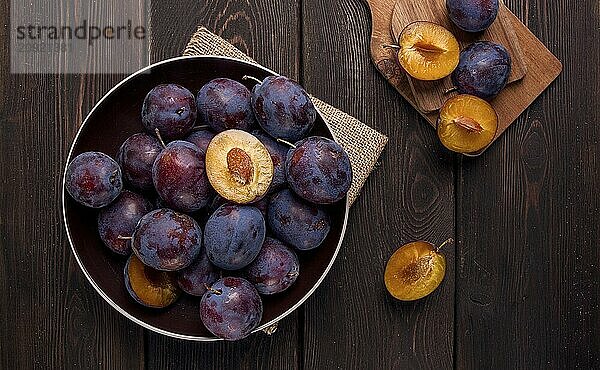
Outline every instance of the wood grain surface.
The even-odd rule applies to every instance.
[[[309,91],[390,136],[388,148],[352,209],[346,238],[333,269],[315,294],[296,313],[283,320],[273,336],[260,333],[237,343],[189,343],[145,331],[116,312],[97,295],[77,266],[69,249],[60,214],[61,175],[68,149],[85,114],[124,75],[10,75],[10,53],[0,54],[0,291],[4,300],[0,308],[0,369],[66,368],[71,369],[285,369],[528,368],[596,368],[600,362],[600,248],[600,201],[596,190],[600,185],[600,115],[597,103],[600,97],[600,18],[596,1],[582,0],[576,7],[568,0],[508,0],[506,4],[565,65],[563,73],[517,120],[496,143],[478,158],[463,158],[443,150],[430,126],[372,65],[370,58],[370,10],[363,0],[301,0],[284,2],[232,0],[162,2],[154,0],[150,9],[152,36],[149,51],[152,61],[180,55],[192,32],[200,23],[229,40],[263,64],[301,81]],[[386,260],[399,245],[419,238],[438,243],[452,236],[458,242],[445,250],[449,272],[440,288],[429,297],[414,303],[397,303],[386,294],[382,277]],[[0,3],[0,47],[8,51],[9,3]],[[69,2],[59,0],[56,6],[69,6]]]
[[[338,368],[342,369],[447,368],[452,366],[454,303],[453,297],[454,273],[453,246],[445,250],[449,268],[444,284],[429,299],[411,303],[396,302],[386,293],[382,278],[387,259],[403,243],[422,238],[439,243],[454,235],[453,157],[445,151],[434,137],[435,133],[426,126],[416,124],[419,115],[374,73],[367,49],[369,32],[368,9],[360,2],[312,0],[303,2],[304,64],[304,84],[308,91],[394,138],[381,158],[381,166],[369,179],[362,195],[351,209],[349,225],[360,225],[349,228],[338,260],[317,294],[305,304],[304,363],[307,369]],[[321,30],[324,23],[331,30],[340,30],[339,37],[323,37]],[[331,18],[331,13],[343,16]],[[434,347],[435,351],[425,350]]]
[[[501,0],[499,11],[496,19],[489,28],[482,32],[476,33],[471,33],[463,31],[455,25],[450,20],[446,6],[446,0],[426,0],[422,1],[404,0],[396,0],[391,19],[391,30],[394,40],[398,40],[403,29],[412,22],[425,20],[436,23],[448,29],[457,39],[462,50],[475,41],[494,41],[505,46],[511,58],[511,71],[508,83],[519,81],[525,76],[527,69],[521,47],[510,17],[510,12]],[[422,112],[436,111],[442,107],[445,101],[457,93],[446,93],[454,87],[450,77],[435,81],[419,81],[407,75],[416,104]],[[376,6],[376,0],[372,6]]]

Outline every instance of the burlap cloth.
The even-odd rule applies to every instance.
[[[348,196],[350,204],[354,203],[380,155],[387,143],[388,137],[374,130],[351,116],[328,104],[312,96],[313,103],[327,121],[331,129],[334,138],[347,152],[351,162],[353,173],[353,181]],[[256,62],[224,39],[214,34],[204,27],[199,27],[186,47],[183,55],[187,56],[194,55],[211,55],[232,57],[252,63]]]

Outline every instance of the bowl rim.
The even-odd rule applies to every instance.
[[[93,108],[89,111],[71,143],[64,167],[62,183],[62,193],[61,206],[63,223],[71,249],[78,265],[88,281],[102,298],[114,309],[133,322],[156,333],[179,339],[201,342],[209,342],[222,341],[222,338],[187,335],[174,332],[156,327],[130,314],[123,309],[104,292],[96,283],[81,261],[73,241],[67,220],[66,211],[66,174],[67,166],[71,161],[75,147],[83,130],[98,107],[115,91],[130,80],[144,73],[148,72],[153,68],[160,65],[187,59],[216,59],[232,61],[248,65],[275,76],[279,76],[279,74],[259,64],[225,56],[199,55],[183,56],[166,59],[149,65],[127,76],[103,95],[101,99],[94,104]],[[310,290],[297,302],[288,309],[268,322],[258,327],[251,333],[255,333],[276,324],[295,310],[307,300],[318,288],[329,272],[339,253],[346,231],[350,204],[346,196],[342,229],[338,243],[330,261],[325,270]],[[335,136],[328,121],[316,105],[315,108],[335,140]]]

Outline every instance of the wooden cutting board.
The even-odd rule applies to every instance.
[[[501,1],[497,18],[489,28],[483,32],[475,33],[470,33],[463,31],[452,23],[448,16],[446,5],[446,0],[397,0],[392,14],[391,27],[393,39],[398,40],[402,31],[408,24],[421,20],[427,20],[441,25],[448,29],[458,39],[461,51],[473,42],[483,40],[496,42],[505,46],[511,57],[512,67],[508,82],[512,83],[521,79],[525,76],[527,70],[518,39],[509,16],[510,12]],[[407,75],[418,109],[424,112],[431,112],[440,109],[445,101],[457,93],[445,93],[454,86],[450,77],[435,81],[420,81]]]
[[[519,41],[527,71],[523,79],[507,86],[491,103],[499,117],[499,126],[494,141],[498,138],[517,118],[550,84],[562,72],[562,64],[527,28],[510,10],[507,16]],[[392,16],[396,0],[366,0],[370,8],[372,19],[372,24],[370,48],[371,57],[376,67],[396,90],[435,128],[438,115],[437,111],[426,113],[419,110],[408,79],[400,67],[393,49],[383,48],[382,44],[391,44],[395,42],[392,33]]]

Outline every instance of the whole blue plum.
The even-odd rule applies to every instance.
[[[138,223],[132,237],[132,249],[137,256],[145,265],[161,271],[173,271],[180,270],[190,265],[200,254],[202,245],[202,230],[192,217],[164,208],[152,211],[142,217]]]
[[[197,106],[193,95],[188,89],[176,84],[161,84],[152,89],[145,97],[142,108],[142,122],[147,131],[154,135],[157,128],[162,136],[165,140],[179,139],[187,135],[194,126],[197,116]]]
[[[268,225],[275,236],[282,241],[300,250],[308,250],[313,249],[321,245],[329,233],[331,224],[329,215],[320,206],[304,201],[288,189],[283,189],[272,196],[268,209]]]
[[[453,23],[466,32],[479,32],[485,30],[493,23],[497,16],[499,8],[499,0],[446,0],[446,6],[448,11],[449,17]]]
[[[217,193],[209,203],[207,206],[207,211],[211,214],[215,212],[218,208],[225,204],[233,204],[235,203],[224,198]]]
[[[197,296],[201,296],[207,291],[206,287],[211,285],[219,279],[222,271],[212,264],[208,258],[205,248],[200,254],[191,265],[182,270],[177,273],[177,282],[180,288],[185,292],[191,295]]]
[[[96,152],[85,152],[80,154],[71,161],[67,168],[65,179],[65,186],[67,191],[75,201],[88,207],[95,208],[100,208],[109,204],[118,197],[123,187],[122,174],[120,167],[114,160],[104,153]]]
[[[235,277],[226,277],[215,282],[203,296],[200,303],[200,317],[205,327],[212,333],[218,337],[227,340],[238,340],[246,337],[256,329],[262,320],[263,308],[262,302],[258,292],[252,284],[243,278]]]
[[[207,206],[207,211],[211,213],[211,214],[215,212],[218,208],[225,204],[235,204],[235,203],[226,199],[222,197],[217,193],[215,196]],[[248,204],[258,209],[262,213],[264,218],[266,219],[267,209],[269,201],[269,197],[263,197],[261,200]]]
[[[511,58],[506,48],[500,44],[487,41],[481,41],[470,44],[460,55],[459,64],[452,74],[452,81],[459,93],[473,95],[485,99],[489,99],[495,96],[504,88],[508,81],[511,70]]]
[[[192,143],[181,140],[171,141],[167,146],[157,157],[153,165],[152,171],[154,187],[165,204],[174,209],[184,212],[194,212],[207,205],[212,198],[213,192],[206,174],[204,153]]]
[[[258,254],[265,238],[266,230],[265,220],[260,210],[254,207],[227,203],[218,208],[210,217],[207,222],[205,228],[204,242],[208,257],[213,264],[225,270],[238,270],[250,264]]]
[[[288,147],[279,143],[269,136],[260,130],[256,130],[251,133],[267,148],[272,160],[274,169],[273,172],[273,178],[268,192],[271,193],[283,187],[286,182],[285,167],[285,163],[289,149]]]
[[[99,234],[104,244],[114,252],[123,255],[128,255],[131,251],[131,240],[127,239],[131,237],[139,220],[154,208],[151,202],[141,195],[124,189],[119,196],[109,205],[101,209],[98,215],[97,222]]]
[[[317,116],[317,112],[310,98],[303,88],[294,81],[284,76],[271,76],[266,78],[259,84],[254,87],[252,93],[252,103],[256,119],[264,131],[276,139],[282,139],[293,142],[297,141],[307,136],[313,126]]]
[[[218,133],[229,129],[250,130],[255,122],[251,101],[251,93],[245,86],[238,82],[227,78],[216,78],[205,84],[200,90],[197,95],[197,105],[199,114],[202,121]]]
[[[185,141],[191,142],[199,148],[205,154],[211,140],[215,137],[215,133],[210,130],[198,130],[193,132],[185,138]]]
[[[137,133],[126,139],[119,149],[117,156],[117,161],[121,167],[123,174],[123,178],[127,184],[136,189],[142,191],[153,191],[152,170],[153,164],[156,158],[163,148],[158,139],[145,133]]]
[[[268,206],[270,198],[267,195],[265,198],[264,196],[261,200],[248,204],[250,205],[257,208],[262,214],[266,221]]]
[[[296,143],[295,148],[289,151],[286,161],[286,178],[291,189],[302,198],[316,204],[329,204],[339,201],[347,194],[352,182],[352,169],[348,155],[339,144],[328,138],[317,136],[313,136]]]
[[[295,282],[299,275],[300,266],[298,258],[295,252],[279,240],[267,237],[263,245],[259,254],[251,264],[245,269],[245,275],[248,280],[253,283],[260,294],[269,295],[279,293],[286,290]]]

